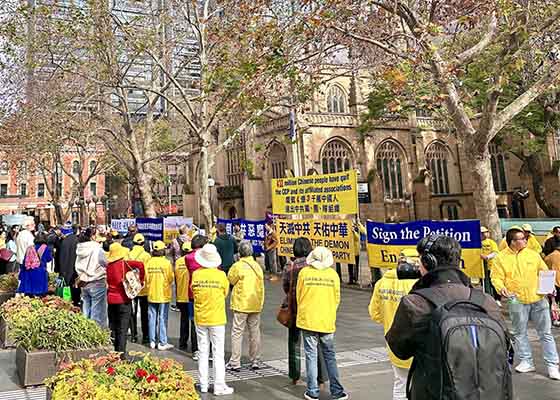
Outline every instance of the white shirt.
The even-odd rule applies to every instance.
[[[30,231],[26,230],[21,230],[16,239],[16,244],[17,248],[16,255],[16,260],[19,265],[23,264],[25,253],[28,247],[34,245],[34,236]]]

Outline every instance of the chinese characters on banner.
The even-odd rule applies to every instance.
[[[316,220],[312,219],[298,220],[290,220],[276,219],[276,230],[279,240],[278,255],[293,257],[293,242],[298,238],[302,236],[308,238],[311,242],[313,247],[322,246],[328,248],[332,251],[335,262],[350,264],[354,262],[355,256],[353,241],[352,225],[351,221],[339,220]]]
[[[357,189],[357,179],[355,169],[343,172],[325,175],[315,175],[276,179],[272,179],[272,202],[274,214],[319,214],[324,215],[347,214],[356,214],[358,210]]]
[[[253,221],[242,219],[218,219],[218,223],[224,224],[226,228],[226,232],[233,235],[233,223],[240,223],[240,228],[243,233],[244,240],[247,240],[251,242],[253,247],[253,254],[259,254],[264,252],[263,246],[265,237],[265,220],[257,221]]]
[[[480,259],[481,249],[480,220],[459,220],[457,221],[418,221],[406,223],[389,224],[367,221],[367,246],[369,265],[373,267],[391,268],[396,267],[398,258],[402,249],[409,248],[415,248],[419,240],[431,234],[446,235],[454,238],[459,241],[462,249],[461,267],[466,274],[472,278],[484,278],[484,269]]]

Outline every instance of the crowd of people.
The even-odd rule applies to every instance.
[[[252,243],[243,239],[237,228],[231,236],[220,223],[209,238],[186,226],[179,227],[179,236],[168,246],[162,241],[148,242],[133,224],[125,236],[92,227],[75,227],[65,235],[60,228],[36,230],[34,219],[28,218],[20,229],[11,228],[0,246],[14,254],[2,264],[2,272],[19,272],[19,293],[31,296],[44,296],[48,290],[47,270],[59,273],[60,284],[69,286],[73,303],[81,308],[86,317],[111,330],[115,350],[126,357],[128,339],[162,351],[173,348],[168,337],[169,312],[173,304],[180,313],[179,348],[190,353],[198,363],[200,392],[209,391],[209,362],[213,362],[213,394],[226,395],[234,392],[225,382],[225,371],[240,372],[243,337],[248,336],[249,369],[261,368],[261,313],[264,306],[266,270],[277,272],[273,228],[269,228],[265,250],[267,268],[263,270],[254,257]],[[527,333],[528,321],[534,321],[543,349],[543,355],[549,378],[560,381],[558,352],[551,330],[551,310],[555,297],[538,291],[539,271],[556,270],[556,301],[560,295],[560,227],[555,227],[542,248],[531,243],[532,227],[525,225],[508,229],[504,239],[505,247],[492,241],[487,228],[482,227],[482,259],[489,276],[484,283],[486,293],[473,289],[471,280],[461,269],[461,248],[458,242],[446,236],[432,235],[421,240],[415,251],[403,251],[397,268],[386,272],[375,286],[369,307],[371,319],[383,325],[395,376],[393,399],[439,399],[437,392],[451,391],[460,399],[477,384],[486,395],[480,398],[510,398],[512,351],[514,347],[520,362],[514,369],[519,373],[534,372],[535,366]],[[301,237],[293,242],[293,258],[283,269],[281,277],[285,299],[281,307],[287,311],[289,379],[296,385],[301,379],[301,348],[303,343],[307,388],[303,397],[308,400],[318,399],[322,386],[328,382],[332,398],[342,400],[350,398],[340,382],[335,353],[335,336],[341,277],[337,272],[331,251],[324,247],[312,248],[309,238]],[[229,295],[232,314],[231,357],[225,363],[226,301]],[[490,368],[489,374],[461,381],[457,360],[472,369]],[[507,306],[512,323],[514,341],[510,341],[500,307]],[[493,359],[471,352],[471,348],[487,347]],[[465,315],[477,317],[466,325],[456,322]],[[439,341],[452,343],[443,351]],[[498,386],[491,380],[502,377]],[[452,333],[464,329],[463,336]]]

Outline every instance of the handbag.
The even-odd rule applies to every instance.
[[[123,267],[123,284],[125,293],[129,299],[133,299],[137,297],[140,292],[144,287],[144,285],[141,281],[139,274],[139,270],[131,268],[125,260],[123,263],[129,270],[125,272]]]
[[[278,310],[276,319],[279,323],[288,328],[292,327],[293,319],[293,314],[292,310],[291,303],[293,284],[293,267],[290,273],[290,279],[289,290],[286,303],[281,304]]]
[[[1,250],[0,248],[0,261],[7,262],[9,262],[12,257],[13,257],[14,253],[10,250],[6,248],[2,248]]]
[[[64,300],[71,301],[72,299],[70,286],[66,285],[65,279],[62,277],[58,277],[55,282],[55,295],[63,299]]]

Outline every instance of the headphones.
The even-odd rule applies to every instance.
[[[430,250],[440,237],[440,235],[434,234],[430,234],[427,241],[422,247],[422,254],[420,259],[422,263],[429,272],[437,268],[438,262],[434,255],[430,253]]]

